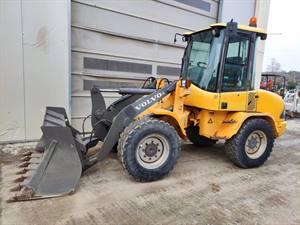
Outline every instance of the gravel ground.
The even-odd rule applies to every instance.
[[[1,224],[5,225],[16,224],[26,224],[30,225],[41,224],[86,225],[101,224],[180,224],[227,225],[231,224],[280,225],[300,224],[300,120],[289,120],[287,132],[277,140],[271,157],[262,167],[254,169],[240,169],[231,164],[224,153],[224,147],[221,143],[211,148],[198,148],[190,144],[184,144],[181,157],[174,170],[163,180],[151,183],[137,183],[123,170],[115,154],[111,154],[109,158],[86,171],[83,175],[75,194],[59,198],[26,202],[10,203],[5,202],[9,195],[8,189],[14,184],[10,183],[15,177],[14,173],[19,153],[25,147],[21,145],[0,146],[1,162],[0,190],[1,202]],[[29,149],[32,146],[24,146]]]

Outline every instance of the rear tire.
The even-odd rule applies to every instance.
[[[195,145],[199,147],[208,147],[213,145],[218,141],[210,139],[204,136],[199,135],[199,127],[197,126],[191,126],[187,128],[186,131],[188,139]]]
[[[244,168],[249,168],[258,167],[262,165],[266,161],[270,155],[272,151],[274,140],[274,132],[273,128],[266,120],[262,119],[255,119],[248,119],[242,126],[236,135],[226,141],[225,146],[225,150],[227,154],[233,163],[238,166]]]
[[[176,131],[172,126],[165,122],[157,119],[147,118],[146,118],[132,122],[124,131],[120,137],[118,147],[118,154],[123,166],[134,179],[138,181],[145,182],[154,181],[160,179],[171,171],[180,155],[181,145],[180,139]]]

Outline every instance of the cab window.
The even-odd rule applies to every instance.
[[[192,83],[197,86],[203,90],[210,91],[216,91],[217,81],[217,74],[220,57],[223,41],[224,34],[223,30],[220,31],[220,35],[216,37],[213,33],[211,29],[191,35],[183,60],[182,78],[191,80]]]
[[[248,67],[248,60],[250,40],[249,36],[245,34],[239,33],[237,37],[232,37],[229,39],[227,51],[225,59],[222,83],[222,91],[242,91],[246,90],[249,85],[249,81],[247,81]]]

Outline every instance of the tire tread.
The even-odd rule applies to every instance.
[[[118,156],[122,164],[123,168],[127,170],[130,175],[137,181],[141,182],[154,181],[159,179],[163,176],[165,176],[168,172],[172,170],[178,159],[181,148],[180,138],[179,137],[174,127],[173,127],[168,123],[158,119],[156,119],[149,117],[144,117],[142,118],[134,121],[127,126],[121,134],[119,139],[118,146]],[[147,173],[143,173],[139,172],[137,167],[133,172],[129,167],[129,162],[125,158],[126,151],[128,150],[128,146],[130,142],[134,137],[138,130],[145,126],[153,125],[153,124],[164,127],[170,131],[176,133],[177,138],[174,141],[176,142],[176,146],[178,146],[178,149],[170,149],[170,151],[178,151],[178,153],[174,163],[173,163],[171,168],[165,173],[161,176],[158,177],[154,175],[156,174]]]
[[[258,118],[254,118],[252,119],[248,119],[242,126],[238,132],[238,133],[228,140],[226,141],[225,146],[225,150],[227,155],[232,162],[236,165],[243,168],[255,167],[257,166],[251,166],[247,165],[243,159],[241,152],[238,150],[242,147],[240,142],[244,137],[243,138],[244,135],[251,126],[262,126],[262,124],[267,127],[269,131],[272,131],[272,136],[271,140],[267,140],[268,144],[267,143],[267,147],[262,164],[267,160],[271,153],[273,148],[274,142],[274,134],[273,127],[266,120]]]

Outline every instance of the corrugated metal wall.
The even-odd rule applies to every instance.
[[[197,30],[216,22],[218,11],[218,1],[212,0],[201,0],[197,1],[189,0],[141,0],[137,1],[129,0],[116,1],[118,0],[73,0],[71,5],[72,15],[71,23],[72,45],[71,49],[72,55],[72,124],[80,130],[82,119],[90,113],[91,107],[89,90],[94,84],[104,88],[110,88],[134,86],[141,85],[142,81],[150,76],[158,77],[162,76],[172,79],[178,77],[184,45],[179,41],[175,46],[173,42],[174,34]],[[104,94],[107,105],[119,97],[116,93]],[[88,127],[90,122],[86,122]]]
[[[178,76],[184,44],[179,42],[174,46],[173,41],[174,34],[201,29],[214,22],[218,19],[224,22],[227,18],[234,18],[238,21],[246,22],[247,18],[255,12],[260,27],[266,28],[269,10],[270,0],[247,0],[238,2],[231,0],[94,0],[54,1],[50,0],[38,1],[0,1],[0,37],[0,119],[0,143],[10,141],[19,141],[37,139],[41,134],[40,128],[46,105],[65,107],[71,113],[73,125],[81,130],[81,120],[89,114],[91,109],[89,89],[95,84],[105,88],[125,87],[139,85],[148,76],[164,76],[172,80]],[[264,44],[260,44],[257,48],[257,74],[260,74],[264,48]],[[119,97],[115,93],[105,94],[107,105]],[[70,59],[71,63],[72,82],[70,85]],[[72,43],[69,42],[71,28]],[[260,77],[256,79],[258,86]],[[70,14],[72,15],[70,28]]]

